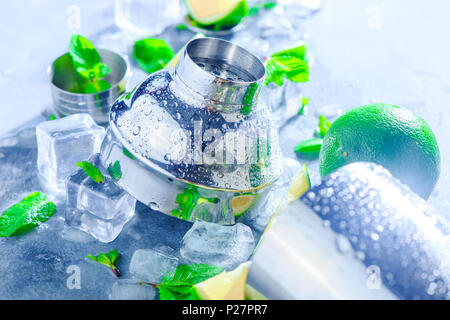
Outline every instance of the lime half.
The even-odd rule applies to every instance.
[[[200,25],[205,26],[209,26],[214,25],[214,29],[219,30],[237,25],[248,13],[248,8],[246,0],[217,0],[213,1],[209,0],[185,0],[186,7],[190,16]]]
[[[257,194],[242,194],[240,195],[234,196],[231,200],[231,204],[233,215],[237,218],[241,216],[251,208],[256,202],[258,197]]]

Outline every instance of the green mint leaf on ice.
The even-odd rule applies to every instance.
[[[110,67],[101,61],[99,54],[92,43],[85,37],[78,35],[72,35],[69,47],[69,53],[72,58],[73,64],[76,71],[81,78],[85,81],[77,85],[74,90],[79,93],[95,93],[109,89],[112,86],[106,80],[102,80],[102,78],[108,75],[111,71]]]
[[[307,82],[309,79],[309,69],[308,60],[306,53],[307,48],[305,43],[301,43],[299,46],[281,51],[274,54],[266,61],[266,71],[265,86],[272,82],[279,86],[283,85],[285,79],[295,82]]]
[[[124,146],[122,149],[123,154],[133,160],[135,159],[134,155],[126,148]]]
[[[187,28],[187,26],[185,24],[181,23],[177,25],[176,28],[178,30],[186,30]]]
[[[49,122],[51,120],[55,120],[56,118],[57,117],[53,114],[50,114],[49,117]]]
[[[189,220],[193,210],[198,204],[207,202],[214,203],[218,202],[218,198],[206,198],[200,197],[199,193],[196,187],[192,186],[185,188],[184,192],[180,193],[176,196],[176,202],[180,207],[171,211],[171,215],[180,219]]]
[[[141,68],[150,74],[154,72],[164,68],[174,55],[173,51],[170,47],[164,40],[155,38],[147,38],[136,41],[133,48],[133,56]]]
[[[301,107],[298,113],[299,115],[303,115],[305,112],[306,106],[310,105],[309,104],[309,99],[304,97],[303,97],[301,101]]]
[[[23,200],[7,209],[0,217],[0,237],[8,237],[22,234],[34,228],[51,217],[55,213],[56,209],[55,204],[49,201],[44,193],[40,192],[34,192],[23,199]]]
[[[272,1],[269,1],[264,3],[253,5],[255,6],[250,7],[248,11],[247,16],[253,16],[257,15],[262,8],[269,10],[273,9],[278,5],[277,3]]]
[[[295,147],[295,151],[300,157],[305,159],[312,160],[318,159],[323,140],[322,138],[313,138],[304,141],[300,143]]]
[[[118,160],[113,163],[110,163],[108,167],[108,172],[112,179],[116,181],[118,181],[121,179],[122,175],[120,164],[120,163]]]
[[[91,178],[97,183],[103,183],[105,179],[104,175],[103,175],[99,169],[89,162],[87,161],[81,161],[83,162],[79,162],[75,165],[83,169],[87,175]]]
[[[264,8],[269,10],[274,8],[278,5],[277,3],[272,1],[267,1],[269,2],[265,2],[263,5]]]
[[[117,267],[116,266],[117,261],[120,256],[120,253],[116,250],[114,249],[107,253],[103,253],[101,252],[96,256],[95,256],[91,254],[87,256],[87,258],[102,264],[110,268],[111,268],[112,272],[118,277],[120,277],[120,273]]]
[[[316,133],[318,136],[323,138],[331,125],[331,123],[328,119],[321,115],[319,118],[318,129]]]
[[[108,89],[111,87],[109,83],[105,80],[94,80],[96,81],[92,81],[88,82],[84,88],[84,93],[95,93],[103,91]]]
[[[168,274],[164,276],[157,288],[158,288],[161,300],[200,300],[193,287],[193,285],[206,280],[224,271],[224,269],[219,267],[203,264],[192,264],[190,265],[180,265],[173,274]]]

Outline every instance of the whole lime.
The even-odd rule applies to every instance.
[[[349,163],[361,161],[373,162],[383,166],[391,172],[391,174],[410,187],[415,192],[427,200],[440,176],[440,154],[436,139],[430,127],[425,120],[408,110],[395,105],[384,103],[377,103],[355,108],[349,111],[337,119],[328,130],[324,138],[319,157],[319,168],[321,176],[325,176],[340,167]]]

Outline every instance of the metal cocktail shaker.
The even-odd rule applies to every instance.
[[[323,179],[322,183],[308,191],[301,199],[286,207],[272,222],[254,256],[249,275],[249,283],[269,298],[278,299],[450,299],[450,223],[432,211],[425,201],[393,177],[382,167],[366,163],[354,163],[341,168]]]
[[[235,215],[242,214],[235,210],[243,195],[257,200],[260,191],[277,179],[281,171],[278,133],[272,122],[270,112],[258,99],[266,70],[260,60],[244,49],[226,41],[212,38],[199,38],[188,43],[176,67],[162,70],[151,75],[130,93],[119,98],[111,108],[109,129],[101,150],[101,159],[105,166],[119,164],[122,177],[116,182],[123,188],[140,201],[159,211],[192,221],[197,219],[224,224],[233,224]]]

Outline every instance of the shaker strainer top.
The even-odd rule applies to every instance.
[[[258,101],[258,95],[264,80],[265,68],[259,59],[244,49],[224,40],[209,38],[198,38],[188,43],[176,67],[162,70],[152,74],[131,93],[118,99],[111,108],[110,117],[110,133],[114,142],[122,144],[123,148],[133,156],[127,159],[138,163],[140,167],[159,172],[166,176],[206,188],[242,191],[259,189],[270,184],[279,176],[281,169],[278,133],[272,122],[271,115],[267,108]]]

